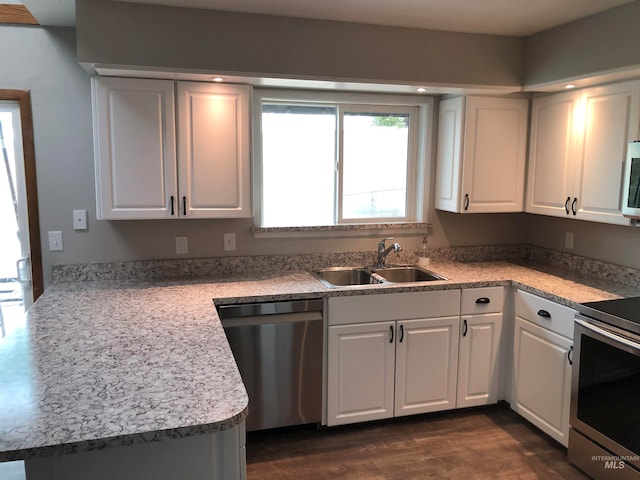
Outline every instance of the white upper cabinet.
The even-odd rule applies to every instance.
[[[174,82],[167,80],[150,80],[119,78],[92,78],[94,134],[94,152],[96,163],[97,219],[172,218],[171,198],[176,200],[177,184],[175,143]]]
[[[640,126],[640,82],[633,81],[536,98],[533,102],[526,212],[626,225],[631,222],[621,215],[623,176],[627,144],[637,139]]]
[[[532,114],[527,201],[526,212],[562,216],[570,211],[570,192],[572,188],[569,177],[573,162],[573,157],[576,147],[576,137],[573,133],[577,108],[579,101],[579,92],[572,91],[566,93],[533,99]]]
[[[243,85],[230,85],[187,82],[178,82],[178,147],[179,187],[182,197],[181,212],[190,218],[251,217],[250,198],[250,166],[249,107],[250,87]]]
[[[251,177],[250,167],[249,110],[250,87],[178,81],[175,98],[175,82],[167,80],[124,78],[94,78],[92,82],[98,219],[208,218],[251,217],[250,183]]]
[[[523,202],[528,113],[528,100],[514,98],[478,97],[473,96],[447,99],[440,102],[439,111],[436,188],[436,209],[461,213],[519,212],[523,210]]]

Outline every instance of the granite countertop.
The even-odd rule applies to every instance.
[[[222,278],[186,278],[158,281],[105,281],[59,283],[49,288],[29,311],[26,329],[19,329],[0,343],[0,361],[3,371],[0,381],[0,460],[22,459],[30,456],[69,453],[212,432],[228,428],[242,421],[246,416],[248,399],[213,303],[226,304],[306,298],[505,285],[513,285],[569,306],[583,302],[640,295],[638,288],[615,285],[589,277],[579,277],[549,266],[492,262],[434,264],[429,268],[449,279],[425,284],[378,285],[361,288],[327,288],[306,271],[290,271]]]

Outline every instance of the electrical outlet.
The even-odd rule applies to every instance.
[[[73,210],[73,228],[76,230],[87,230],[87,210]]]
[[[185,255],[183,254],[188,254],[188,237],[186,236],[176,236],[175,239],[176,254]]]
[[[61,231],[49,231],[48,234],[49,251],[63,251],[63,239]]]
[[[566,232],[565,235],[565,248],[568,249],[573,249],[574,245],[574,233],[572,232]]]
[[[224,250],[227,251],[235,251],[236,249],[236,240],[235,233],[228,233],[224,234]]]

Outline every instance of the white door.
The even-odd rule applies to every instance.
[[[640,113],[640,83],[636,81],[586,89],[582,93],[582,105],[584,109],[585,123],[584,139],[580,151],[579,168],[576,169],[578,187],[576,191],[576,218],[615,224],[629,225],[629,219],[623,217],[621,212],[622,204],[623,178],[626,157],[627,143],[638,140]]]
[[[576,155],[576,139],[580,137],[576,129],[581,129],[582,119],[575,119],[581,92],[568,92],[533,99],[532,108],[526,212],[555,216],[568,216],[574,196],[573,178]]]
[[[460,338],[458,376],[457,407],[468,407],[496,403],[497,399],[499,376],[499,348],[502,329],[502,313],[462,316],[462,330]]]
[[[0,259],[0,305],[3,309],[20,304],[22,310],[28,308],[33,301],[31,277],[30,251],[24,164],[22,144],[22,129],[20,117],[20,106],[18,102],[0,101],[0,168],[0,235],[0,248],[2,252]]]
[[[328,327],[328,426],[388,418],[393,417],[394,369],[394,359],[396,338],[395,322],[380,322],[374,323]]]
[[[568,444],[571,369],[568,357],[572,344],[571,340],[516,316],[514,339],[514,350],[512,408],[518,413],[565,446]]]
[[[98,219],[157,219],[178,217],[175,136],[174,83],[170,80],[123,78],[93,78],[92,83],[94,127],[94,144],[96,167],[97,211]]]
[[[452,212],[461,212],[460,200],[462,152],[463,144],[465,96],[451,99],[442,100],[439,104],[438,138],[437,143],[437,162],[435,204],[435,208]]]
[[[180,215],[189,218],[251,217],[250,192],[250,170],[249,107],[250,87],[243,85],[234,85],[188,82],[178,82],[178,163],[179,167]]]
[[[455,408],[458,350],[459,316],[427,319],[399,321],[397,331],[395,399],[395,416],[399,416],[444,410]]]
[[[524,196],[524,182],[527,136],[528,112],[528,100],[486,97],[469,97],[467,101],[463,162],[462,202],[464,211],[471,213],[500,212],[523,212]]]

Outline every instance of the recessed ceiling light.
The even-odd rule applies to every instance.
[[[419,87],[418,89],[417,87],[417,92],[419,93],[423,93],[427,91],[427,89],[423,87]]]
[[[576,87],[574,84],[568,84],[563,88],[568,89],[572,89]]]
[[[223,82],[224,80],[224,78],[217,76],[216,77],[212,77],[212,80],[215,82]]]

